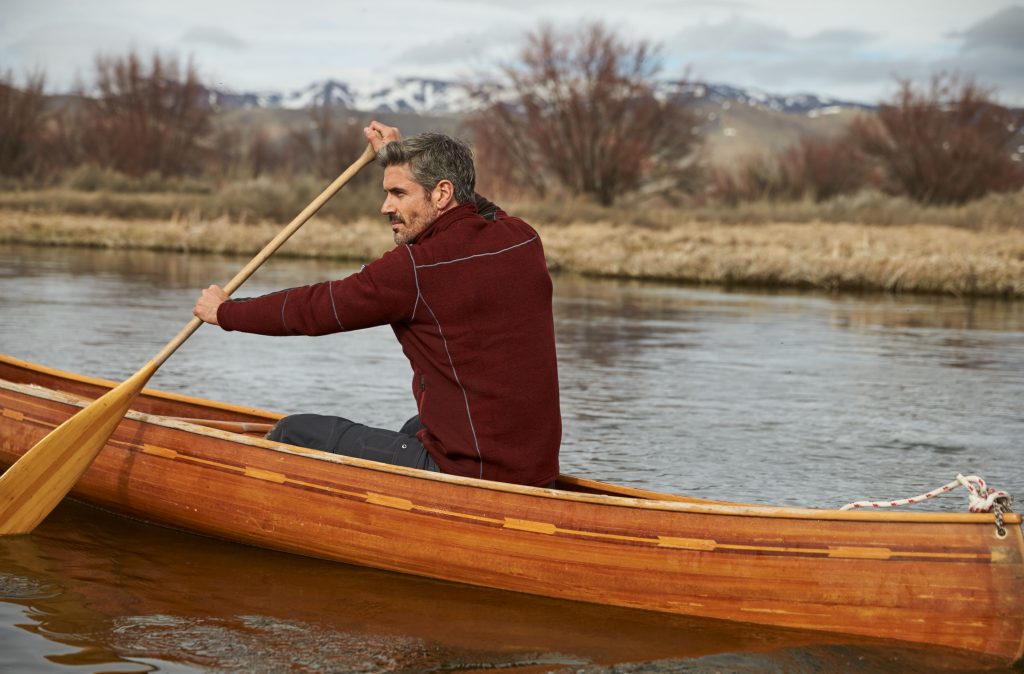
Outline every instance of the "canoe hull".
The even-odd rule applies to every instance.
[[[850,513],[716,503],[670,496],[634,498],[614,494],[631,492],[563,476],[559,490],[535,489],[425,473],[313,452],[133,411],[122,423],[72,493],[77,498],[112,511],[193,532],[278,550],[475,585],[626,607],[939,645],[989,654],[1006,663],[1021,659],[1024,644],[1024,544],[1018,515],[1007,516],[1006,537],[999,538],[991,515]],[[82,404],[60,390],[60,376],[33,374],[47,389],[6,382],[0,388],[0,465],[8,466]],[[169,401],[151,393],[137,407],[180,416],[272,421],[275,415],[201,401]],[[79,381],[63,387],[80,395],[99,384]],[[18,379],[17,374],[0,366],[0,379]]]

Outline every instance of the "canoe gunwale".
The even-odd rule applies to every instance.
[[[639,489],[622,488],[628,495],[587,493],[504,483],[414,469],[303,448],[214,428],[165,416],[130,410],[125,417],[134,421],[166,427],[262,449],[324,462],[401,475],[417,479],[450,483],[467,487],[609,506],[713,515],[808,520],[847,521],[877,523],[897,523],[992,524],[994,532],[995,515],[991,513],[965,513],[852,510],[847,511],[724,502],[678,496]],[[24,395],[83,408],[91,401],[82,397],[33,384],[21,384],[0,379],[0,388]],[[168,401],[203,405],[213,410],[222,409],[275,419],[284,415],[194,397],[147,389],[142,394]],[[617,490],[615,485],[564,474],[559,477],[559,482],[588,488]],[[12,361],[29,369],[64,378],[68,373],[23,362],[0,355],[0,359]],[[105,386],[114,385],[110,381],[78,376],[67,376],[79,382]],[[1006,513],[1003,517],[1005,525],[1022,525],[1021,513]]]
[[[281,413],[219,401],[213,401],[192,396],[154,389],[146,387],[138,395],[175,403],[194,404],[235,413],[257,416],[275,422],[287,415]],[[8,365],[60,379],[108,389],[114,388],[122,382],[70,372],[23,360],[0,353],[0,362]]]

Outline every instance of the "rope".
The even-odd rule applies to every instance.
[[[1012,498],[1007,492],[987,487],[985,480],[977,476],[964,476],[958,473],[956,478],[947,484],[921,495],[909,498],[886,501],[857,501],[844,506],[839,510],[846,510],[866,507],[879,508],[901,506],[919,503],[953,490],[959,486],[963,486],[967,491],[970,512],[991,512],[994,508],[997,513],[1009,512],[1009,508],[1012,503]]]

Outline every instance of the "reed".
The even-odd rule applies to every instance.
[[[707,284],[817,288],[831,290],[870,290],[1024,298],[1024,228],[969,228],[938,224],[874,225],[851,223],[799,222],[756,224],[713,224],[692,220],[640,226],[603,221],[555,224],[533,221],[543,238],[549,266],[554,270],[589,275]],[[277,223],[237,223],[225,217],[207,219],[188,212],[169,219],[112,220],[106,216],[34,212],[0,209],[0,242],[146,249],[252,255],[279,230]],[[382,219],[365,217],[345,222],[319,216],[299,232],[277,255],[371,261],[393,245],[390,230]]]

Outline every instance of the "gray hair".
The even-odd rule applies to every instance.
[[[385,145],[378,151],[377,160],[385,167],[396,165],[409,164],[414,179],[430,193],[442,179],[453,183],[455,200],[460,204],[473,203],[475,191],[475,171],[471,149],[464,141],[442,134],[427,132]]]

